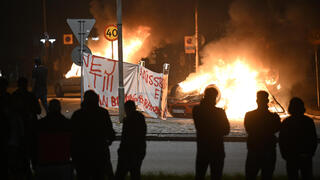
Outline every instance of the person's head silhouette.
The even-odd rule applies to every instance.
[[[269,98],[268,100],[269,95],[268,92],[264,91],[258,91],[257,94],[257,98],[256,103],[257,101],[258,108],[268,108]]]
[[[89,91],[86,91],[84,95],[84,99],[82,103],[82,107],[86,107],[89,108],[94,107],[98,107],[99,99],[98,95],[92,90],[87,90]]]
[[[35,64],[36,66],[40,66],[41,65],[41,61],[40,57],[38,57],[34,59]]]
[[[18,88],[23,89],[27,89],[28,84],[28,80],[24,77],[20,77],[17,82]]]
[[[136,111],[136,106],[134,101],[130,100],[128,100],[124,105],[125,110],[126,114],[127,115],[128,115],[133,112]]]
[[[305,113],[305,109],[303,100],[297,97],[293,97],[290,101],[289,105],[288,110],[289,113],[294,116],[299,115],[303,115]]]
[[[208,102],[212,103],[212,105],[216,105],[217,101],[218,94],[219,94],[218,90],[214,87],[207,87],[204,92],[204,100]]]
[[[61,109],[61,105],[59,100],[55,99],[53,99],[49,102],[49,106],[48,109],[49,113],[54,113],[56,114],[60,113]]]

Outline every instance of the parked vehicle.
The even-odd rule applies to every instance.
[[[180,99],[168,99],[168,109],[171,114],[173,117],[186,118],[192,118],[192,111],[193,107],[200,104],[200,101],[202,96],[200,95],[190,95]]]
[[[54,88],[56,96],[59,97],[63,97],[65,93],[80,93],[81,91],[81,78],[79,77],[71,77],[69,78],[65,78],[61,79],[56,83]]]

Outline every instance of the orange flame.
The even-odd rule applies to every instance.
[[[123,45],[123,61],[125,62],[129,62],[134,63],[138,60],[134,58],[137,58],[139,55],[139,53],[142,49],[143,44],[144,44],[146,39],[150,36],[150,28],[145,26],[139,26],[136,31],[134,31],[130,33],[126,33],[124,34]],[[89,47],[95,55],[102,56],[108,58],[112,58],[112,51],[114,59],[118,59],[118,41],[110,42],[106,40],[105,41],[103,35],[101,35],[100,40],[104,40],[104,43],[100,43],[99,46],[92,44],[89,41]],[[72,77],[76,77],[80,76],[81,70],[81,69],[78,65],[73,64],[71,68],[67,74],[64,76],[67,78]],[[111,43],[113,43],[113,52],[112,49],[112,47]],[[143,51],[140,53],[145,54]]]
[[[125,62],[129,62],[134,63],[138,60],[133,58],[135,57],[133,56],[137,56],[138,51],[140,51],[145,41],[150,35],[149,30],[150,32],[150,28],[145,26],[139,26],[136,31],[131,32],[129,33],[125,33],[123,37],[123,61]],[[101,45],[97,47],[93,47],[93,54],[109,58],[112,58],[112,54],[113,51],[113,57],[115,57],[112,59],[118,59],[118,40],[111,42],[107,41]],[[112,47],[111,43],[113,43],[113,49],[114,50],[112,51]]]
[[[201,71],[191,75],[184,81],[179,84],[179,85],[184,93],[195,91],[199,93],[203,92],[206,86],[210,84],[214,84],[218,87],[221,92],[221,99],[216,106],[225,108],[228,118],[235,120],[239,120],[243,118],[246,112],[254,109],[257,107],[256,102],[256,92],[259,90],[267,90],[263,81],[258,78],[259,73],[255,70],[251,69],[248,64],[246,64],[244,59],[239,58],[231,64],[225,64],[223,60],[220,59],[218,65],[213,66],[209,72]]]
[[[79,77],[81,74],[81,67],[73,63],[71,68],[67,73],[65,76],[66,78],[75,77]]]

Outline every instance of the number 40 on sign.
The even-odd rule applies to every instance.
[[[118,30],[116,25],[112,24],[113,25],[107,25],[105,29],[104,34],[105,38],[110,41],[114,41],[118,39]]]

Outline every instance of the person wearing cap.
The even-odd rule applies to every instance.
[[[45,66],[41,64],[41,60],[40,58],[36,58],[34,59],[35,65],[32,71],[32,91],[36,97],[36,98],[41,100],[42,105],[46,111],[47,112],[48,112],[47,97],[47,80],[48,70]]]
[[[304,102],[299,98],[295,97],[290,100],[288,111],[290,116],[282,122],[280,131],[279,136],[279,141],[280,151],[282,156],[286,161],[286,166],[288,178],[290,180],[295,180],[299,179],[299,170],[301,173],[302,179],[307,179],[305,180],[313,179],[313,172],[312,159],[316,151],[317,145],[317,137],[315,125],[313,119],[305,115],[304,116],[305,111]]]
[[[277,139],[275,135],[279,130],[281,125],[280,118],[276,113],[273,113],[268,110],[269,96],[268,92],[264,91],[257,91],[257,101],[258,108],[245,114],[244,123],[245,129],[247,133],[247,149],[248,149],[246,162],[245,167],[245,171],[246,179],[251,180],[256,178],[261,169],[261,176],[262,180],[271,180],[274,172],[276,159],[276,147]]]
[[[218,94],[218,90],[214,87],[206,87],[204,94],[204,98],[201,100],[200,105],[195,106],[193,109],[193,117],[196,130],[197,151],[196,158],[196,169],[195,180],[204,180],[208,166],[210,166],[211,179],[217,180],[222,179],[223,170],[225,154],[223,137],[229,134],[230,130],[230,126],[225,111],[221,108],[216,107],[217,100]]]

